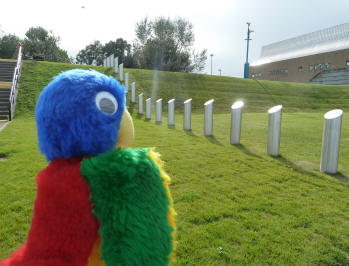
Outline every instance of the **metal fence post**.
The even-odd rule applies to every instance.
[[[204,135],[207,136],[212,136],[213,134],[213,105],[214,99],[211,99],[204,104],[205,111],[204,116]]]
[[[184,102],[184,120],[183,127],[184,125],[184,130],[191,130],[191,105],[192,99],[189,99]]]
[[[141,93],[140,95],[139,93],[138,100],[138,114],[143,114],[143,93]]]
[[[168,126],[173,126],[175,125],[174,116],[174,110],[175,104],[174,106],[175,100],[176,99],[172,99],[168,101]]]
[[[268,155],[275,156],[279,156],[280,150],[280,141],[281,129],[282,109],[282,105],[278,105],[273,107],[268,110],[268,138],[267,151]]]
[[[242,111],[244,103],[241,101],[236,101],[231,107],[231,130],[230,143],[234,145],[235,144],[240,144],[241,128],[242,115]]]
[[[339,109],[335,109],[328,112],[324,115],[324,123],[322,145],[321,160],[320,167],[320,171],[332,174],[337,174],[340,143],[341,132],[342,118],[343,111]]]
[[[146,119],[149,120],[151,119],[151,98],[147,98],[149,99],[146,99]]]

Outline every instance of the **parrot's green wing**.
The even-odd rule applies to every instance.
[[[117,149],[105,154],[83,160],[81,164],[81,172],[84,178],[88,181],[93,205],[93,213],[100,223],[100,228],[99,232],[102,238],[101,257],[107,265],[165,265],[169,264],[174,241],[173,237],[174,231],[172,200],[168,188],[168,177],[163,171],[157,155],[149,149]]]

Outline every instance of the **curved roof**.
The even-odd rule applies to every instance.
[[[349,23],[343,24],[321,30],[289,39],[267,45],[262,47],[261,55],[259,59],[250,65],[258,65],[289,59],[327,52],[349,48]]]

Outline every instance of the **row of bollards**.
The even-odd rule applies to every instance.
[[[114,72],[117,73],[119,72],[119,64],[118,57],[114,57],[114,54],[113,54],[109,56],[105,58],[104,57],[103,66],[106,67],[114,67]],[[122,66],[123,68],[123,63]]]
[[[332,174],[337,173],[338,165],[340,141],[342,120],[343,111],[339,109],[328,111],[324,116],[324,123],[321,154],[320,171]],[[268,129],[267,154],[271,156],[280,156],[280,151],[281,121],[282,119],[282,105],[278,105],[268,109]],[[244,105],[243,101],[236,101],[231,107],[231,119],[230,142],[233,145],[240,144],[242,114],[242,110]],[[214,100],[212,99],[204,103],[204,136],[213,136],[213,106]],[[120,81],[124,81],[123,64],[118,65],[118,58],[112,55],[104,59],[104,66],[110,67],[114,67],[115,73],[119,73],[119,77]],[[188,131],[191,130],[191,113],[192,99],[189,99],[184,102],[184,107],[183,128]],[[175,126],[175,99],[168,100],[168,126]],[[156,101],[156,123],[162,123],[162,98]],[[145,100],[146,106],[145,119],[151,120],[151,97]],[[131,103],[136,103],[136,83],[132,81],[131,88]],[[138,97],[138,114],[143,115],[143,92]],[[127,93],[129,86],[129,72],[125,73],[125,88]]]
[[[325,121],[324,126],[320,167],[320,171],[332,174],[336,173],[338,168],[338,163],[342,117],[343,111],[338,109],[327,112],[324,116]],[[267,154],[275,157],[280,155],[280,143],[281,129],[282,113],[283,105],[278,105],[268,109],[268,129],[267,150]],[[231,107],[231,119],[230,142],[233,145],[240,144],[242,113],[244,103],[241,101],[236,101]],[[212,99],[204,103],[204,136],[213,136],[213,106],[214,100]],[[187,99],[184,103],[183,130],[191,130],[191,109],[192,99]],[[175,106],[175,99],[168,100],[168,126],[175,126],[174,118],[175,114],[174,108]],[[158,99],[155,104],[156,110],[156,123],[162,123],[162,99]],[[151,120],[151,97],[146,100],[146,119]],[[143,93],[138,96],[139,103],[138,113],[143,115]]]

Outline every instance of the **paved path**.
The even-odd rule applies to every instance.
[[[0,131],[2,131],[8,123],[8,121],[0,121]]]

